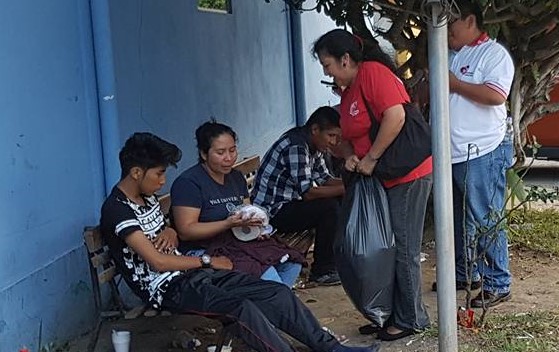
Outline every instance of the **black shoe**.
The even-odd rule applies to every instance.
[[[381,340],[382,341],[393,341],[409,336],[416,334],[415,330],[411,329],[403,329],[400,333],[394,334],[389,334],[386,329],[382,329],[378,334],[377,338]]]
[[[379,332],[382,328],[377,325],[373,324],[366,324],[368,325],[364,325],[358,328],[359,333],[363,335],[371,335]]]
[[[495,306],[503,302],[509,301],[512,297],[512,292],[498,293],[493,293],[485,291],[481,291],[476,297],[471,300],[471,306],[475,308],[481,308],[485,307],[486,308]]]
[[[466,290],[468,286],[467,282],[463,281],[456,281],[456,290]],[[482,285],[481,280],[477,281],[472,281],[470,286],[470,290],[475,290],[480,289]],[[437,291],[437,283],[433,281],[432,287],[432,291],[435,292]]]
[[[309,278],[309,281],[316,284],[320,286],[331,286],[338,285],[341,283],[339,275],[337,272],[333,271],[334,272],[329,272],[324,274],[318,275],[311,274]]]

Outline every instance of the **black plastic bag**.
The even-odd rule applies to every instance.
[[[393,289],[395,273],[395,251],[394,236],[391,224],[387,197],[384,189],[378,178],[352,174],[350,179],[346,185],[346,196],[343,201],[340,225],[334,245],[334,251],[338,270],[343,287],[355,306],[364,317],[382,328],[392,313]]]

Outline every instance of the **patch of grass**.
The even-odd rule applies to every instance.
[[[559,344],[559,311],[541,312],[535,312],[488,316],[485,326],[481,329],[477,330],[461,330],[460,339],[460,351],[465,352],[522,352],[526,351],[533,352],[546,352],[557,351]]]
[[[559,255],[559,211],[554,209],[534,210],[529,210],[517,209],[510,214],[508,219],[509,235],[511,240],[511,244],[546,253],[550,253],[554,255]]]

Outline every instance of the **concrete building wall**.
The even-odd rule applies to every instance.
[[[240,155],[262,154],[282,132],[295,125],[289,12],[282,1],[266,2],[233,1],[232,15],[198,11],[195,1],[118,0],[53,0],[48,2],[0,0],[0,142],[0,214],[3,226],[0,230],[0,351],[13,351],[25,344],[32,350],[53,341],[64,341],[91,328],[95,317],[85,250],[82,244],[82,227],[98,223],[100,206],[108,188],[117,181],[119,172],[117,153],[124,140],[135,131],[150,131],[178,144],[185,153],[179,169],[167,178],[172,181],[177,172],[193,164],[196,159],[194,128],[211,116],[232,126],[239,134]]]
[[[268,146],[285,130],[295,125],[289,28],[289,13],[282,1],[232,1],[232,14],[226,14],[198,11],[196,1],[119,0],[110,3],[114,53],[120,139],[124,141],[133,131],[151,131],[179,145],[183,151],[183,158],[177,171],[170,170],[169,180],[173,180],[176,174],[197,161],[194,137],[195,128],[211,117],[230,125],[238,133],[240,157],[255,154],[263,154]]]
[[[92,51],[88,0],[54,0],[46,2],[26,0],[11,1],[1,0],[0,5],[0,151],[0,267],[0,351],[16,351],[23,344],[36,351],[40,335],[44,344],[54,340],[68,338],[91,327],[94,318],[86,259],[82,244],[83,225],[95,223],[98,218],[98,208],[103,196],[103,180]]]

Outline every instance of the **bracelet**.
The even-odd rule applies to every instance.
[[[375,162],[380,160],[380,156],[379,158],[375,158],[369,154],[366,155],[373,161],[375,161]]]

